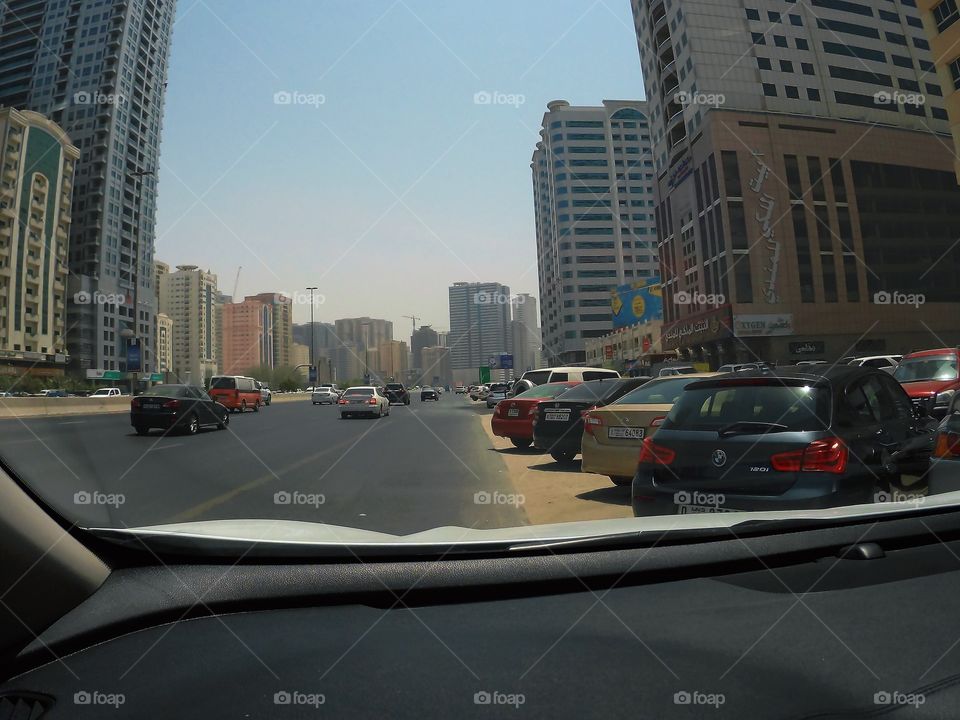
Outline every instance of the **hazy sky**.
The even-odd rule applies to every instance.
[[[318,286],[325,299],[317,308],[317,320],[366,315],[393,320],[398,339],[409,333],[411,314],[438,328],[448,328],[447,286],[456,281],[497,281],[538,296],[530,161],[547,101],[554,99],[594,105],[605,99],[639,99],[643,89],[629,0],[269,0],[178,0],[161,157],[157,258],[172,264],[196,264],[218,273],[222,291],[232,293],[238,266],[242,266],[238,296]],[[476,93],[502,93],[492,104],[476,104]],[[297,322],[309,320],[308,303],[296,309]]]

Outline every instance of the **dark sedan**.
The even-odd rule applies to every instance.
[[[913,408],[906,392],[888,373],[872,368],[827,365],[777,369],[771,374],[746,373],[709,378],[688,385],[656,434],[644,440],[632,486],[634,515],[819,508],[883,501],[906,485],[916,488],[928,472],[935,428],[931,417]]]
[[[432,387],[425,387],[421,389],[420,396],[420,400],[423,401],[429,400],[438,401],[439,399],[439,395],[437,391]]]
[[[549,452],[556,462],[570,462],[581,450],[581,441],[583,429],[583,418],[589,411],[609,404],[648,382],[650,378],[639,378],[612,378],[590,381],[573,388],[551,401],[541,403],[538,408],[538,414],[534,422],[533,443],[536,448]]]
[[[229,425],[229,412],[226,407],[215,401],[201,388],[187,385],[160,385],[131,400],[131,424],[139,435],[147,435],[151,429],[179,430],[191,435],[197,434],[201,427],[208,426],[224,429]]]
[[[397,404],[410,405],[410,397],[409,392],[405,386],[401,383],[387,383],[385,387],[384,392],[390,404]]]

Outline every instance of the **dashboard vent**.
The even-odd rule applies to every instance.
[[[27,693],[5,693],[0,696],[0,720],[37,720],[44,716],[53,703],[53,699],[39,694]]]

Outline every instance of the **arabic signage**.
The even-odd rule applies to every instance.
[[[737,337],[761,337],[788,336],[794,334],[793,314],[738,315],[734,317],[734,329]]]
[[[666,351],[731,337],[733,333],[733,325],[730,305],[726,305],[718,309],[693,315],[672,323],[664,325],[661,335],[662,350]]]
[[[692,158],[688,156],[674,168],[668,180],[668,185],[671,190],[675,188],[693,173]]]
[[[605,345],[604,348],[604,353],[605,359],[612,359],[614,355],[614,347],[611,345]]]
[[[776,210],[776,199],[763,191],[771,169],[763,161],[763,156],[759,151],[755,151],[753,155],[757,165],[757,174],[750,182],[749,187],[759,198],[759,208],[754,216],[759,226],[759,232],[769,256],[764,271],[763,296],[768,304],[776,304],[780,302],[778,294],[778,285],[781,244],[777,239],[772,224],[772,219]]]
[[[789,343],[789,350],[791,354],[798,355],[821,355],[825,353],[825,341],[807,341],[805,342],[793,342]]]
[[[618,286],[611,294],[611,307],[613,315],[613,328],[617,329],[663,319],[662,289],[659,277],[646,279],[642,279],[630,284]]]

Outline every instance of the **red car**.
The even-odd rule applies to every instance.
[[[893,374],[894,378],[901,383],[915,406],[922,406],[933,416],[941,418],[947,414],[956,393],[960,388],[960,376],[957,371],[960,366],[960,351],[956,348],[943,348],[915,352],[905,355]]]
[[[496,436],[509,438],[517,448],[527,448],[533,442],[533,427],[540,403],[555,398],[581,383],[572,381],[545,384],[534,387],[513,398],[502,400],[496,406],[492,420],[492,430]]]

